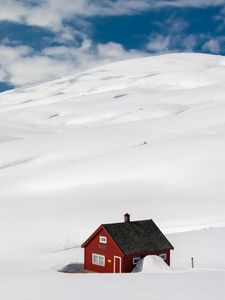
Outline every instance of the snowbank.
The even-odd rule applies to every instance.
[[[154,273],[169,272],[171,271],[170,267],[167,265],[161,257],[153,255],[149,255],[139,261],[136,266],[133,270],[132,272],[150,273]]]

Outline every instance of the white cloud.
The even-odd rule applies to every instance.
[[[183,31],[187,28],[189,27],[189,25],[187,21],[182,18],[177,18],[177,16],[175,15],[171,15],[170,17],[164,20],[162,21],[164,22],[154,22],[154,24],[158,26],[159,29],[163,32],[167,32],[173,34],[179,33]]]
[[[66,0],[61,1],[57,0],[45,0],[33,1],[29,0],[25,1],[17,0],[0,0],[0,21],[11,21],[36,26],[48,28],[55,32],[58,32],[62,31],[64,27],[63,22],[75,17],[79,19],[79,17],[88,16],[122,15],[129,14],[134,14],[139,12],[162,7],[201,7],[221,5],[225,4],[225,0],[162,0],[113,0]]]
[[[73,74],[89,68],[115,61],[130,58],[146,55],[145,53],[132,50],[128,51],[124,49],[122,45],[112,42],[105,44],[94,45],[91,40],[85,39],[80,47],[73,47],[65,46],[51,47],[45,48],[41,53],[35,53],[32,48],[23,46],[9,46],[4,45],[0,46],[0,80],[4,80],[17,86],[29,84],[37,82],[52,80],[58,77],[65,76],[69,74]]]
[[[191,34],[180,33],[176,34],[164,34],[166,35],[158,34],[154,34],[150,36],[146,48],[149,52],[155,54],[159,54],[171,52],[192,52],[196,49],[200,49],[200,51],[215,54],[220,54],[223,49],[224,51],[225,43],[225,37],[223,36],[213,37],[209,35],[205,34],[199,34],[195,35]]]
[[[181,18],[179,18],[171,17],[167,19],[165,23],[165,26],[167,26],[167,30],[170,32],[176,34],[174,33],[179,33],[183,31],[187,28],[188,28],[189,25],[187,21]]]
[[[169,18],[162,23],[156,23],[160,29],[160,32],[164,32],[163,34],[159,33],[156,34],[154,33],[150,35],[146,46],[146,49],[152,53],[157,53],[178,52],[182,51],[185,52],[192,52],[196,45],[197,41],[197,37],[193,35],[187,34],[185,33],[185,29],[187,29],[189,25],[184,19],[180,18],[175,18],[174,16],[170,16]]]
[[[159,34],[157,35],[151,36],[148,43],[146,47],[148,51],[155,53],[165,53],[169,51],[170,49],[171,40],[171,36],[166,36]]]
[[[128,0],[130,1],[122,0],[115,1],[107,0],[98,1],[82,0],[65,0],[61,1],[55,0],[45,0],[36,1],[36,5],[32,5],[33,1],[4,0],[0,0],[1,9],[0,10],[0,21],[10,21],[35,26],[44,27],[50,29],[55,32],[60,32],[64,29],[63,21],[68,20],[74,17],[78,18],[84,16],[113,15],[134,13],[136,11],[141,11],[150,7],[147,0]]]
[[[210,6],[218,6],[223,5],[225,4],[225,0],[170,0],[172,1],[168,0],[162,1],[164,0],[161,0],[157,1],[158,6],[165,7],[189,7],[198,8],[202,8]]]
[[[1,45],[0,48],[0,53],[1,53],[0,57],[0,61],[1,65],[6,65],[15,61],[19,58],[22,57],[24,57],[31,54],[32,52],[32,48],[25,46],[10,47],[3,45]]]
[[[44,81],[48,81],[54,79],[60,75],[65,75],[72,72],[72,66],[66,62],[62,62],[52,59],[48,57],[35,55],[36,56],[22,58],[18,60],[13,64],[10,64],[7,69],[10,79],[10,83],[18,86],[21,85],[39,82]]]
[[[111,61],[112,60],[117,60],[118,58],[123,59],[127,59],[141,56],[146,55],[146,53],[135,50],[128,50],[130,51],[125,50],[123,46],[120,44],[112,42],[110,42],[106,44],[98,44],[97,47],[97,52],[99,57],[104,58],[107,60]]]
[[[214,20],[219,22],[219,24],[217,28],[217,31],[224,31],[225,25],[225,7],[224,7],[220,10],[219,14],[214,16]]]
[[[0,21],[9,21],[46,28],[56,33],[55,41],[61,41],[65,46],[47,47],[40,52],[36,52],[30,47],[24,46],[20,46],[6,38],[0,47],[0,79],[11,83],[15,85],[22,85],[42,81],[51,80],[66,75],[78,72],[98,65],[107,63],[118,60],[146,55],[146,52],[131,50],[126,50],[122,45],[112,42],[94,45],[90,38],[90,28],[88,22],[81,17],[95,16],[133,14],[143,11],[160,7],[166,7],[170,6],[182,7],[187,6],[200,7],[211,5],[225,4],[225,0],[170,0],[153,0],[66,0],[62,1],[56,0],[0,0]],[[172,16],[165,21],[163,30],[164,34],[153,34],[149,38],[145,49],[151,53],[163,53],[173,51],[193,51],[198,43],[202,43],[202,50],[218,53],[223,41],[200,35],[196,36],[184,34],[188,24],[185,20],[179,18],[177,19]],[[70,27],[65,21],[72,20],[75,27]],[[73,47],[70,45],[72,40]]]
[[[196,35],[190,34],[182,37],[180,43],[181,41],[181,48],[185,50],[183,51],[190,52],[194,51],[194,50],[198,42],[198,40],[200,40],[202,38],[201,35]]]
[[[219,36],[219,37],[209,39],[208,41],[203,44],[202,49],[204,51],[211,52],[209,53],[219,54],[221,51],[222,46],[223,48],[223,44],[225,41],[225,37],[223,37]]]
[[[15,64],[17,61],[22,59],[32,54],[32,50],[30,47],[24,46],[17,46],[13,47],[4,45],[0,45],[0,63],[1,81],[10,81],[10,77],[11,77],[9,69],[11,65]]]
[[[0,81],[4,82],[6,77],[7,77],[7,75],[3,69],[0,69]]]

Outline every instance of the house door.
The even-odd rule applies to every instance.
[[[117,256],[114,256],[114,273],[121,273],[121,257]]]

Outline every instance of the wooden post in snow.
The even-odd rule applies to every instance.
[[[194,268],[194,258],[192,256],[191,259],[192,268]]]

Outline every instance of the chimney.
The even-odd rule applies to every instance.
[[[125,215],[124,213],[124,221],[125,223],[130,222],[130,216],[127,212]]]

